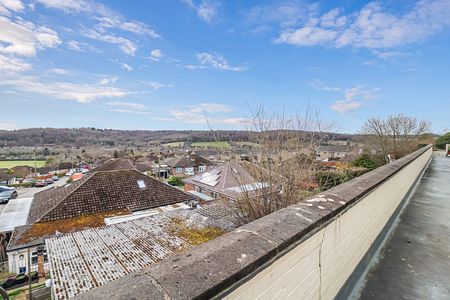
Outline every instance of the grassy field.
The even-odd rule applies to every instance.
[[[241,146],[248,146],[254,148],[259,148],[262,146],[256,143],[250,142],[237,142],[235,143]]]
[[[169,147],[176,147],[174,148],[182,147],[184,143],[185,142],[174,142],[170,143],[163,144],[161,145],[167,147],[171,148]]]
[[[35,166],[35,162],[32,160],[25,160],[21,161],[0,161],[0,168],[12,168],[16,166],[20,166],[27,165],[31,167],[33,167]],[[38,161],[37,159],[36,163],[36,167],[41,167],[45,165],[45,161]]]
[[[224,141],[220,141],[216,142],[193,142],[192,145],[194,147],[213,148],[229,148],[230,146],[230,144],[228,142]]]

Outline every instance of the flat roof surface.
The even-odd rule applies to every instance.
[[[27,220],[33,198],[19,198],[17,199],[10,200],[4,209],[0,216],[0,232],[9,232],[13,231],[15,227],[25,225]]]
[[[450,299],[450,164],[450,157],[434,157],[431,163],[421,179],[414,194],[401,217],[398,227],[393,232],[384,251],[381,255],[379,263],[369,271],[360,299]]]

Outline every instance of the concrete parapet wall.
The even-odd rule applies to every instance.
[[[139,272],[125,277],[80,295],[78,299],[200,299],[211,298],[242,299],[330,299],[336,297],[387,224],[427,165],[432,155],[432,148],[427,146],[407,156],[300,203],[281,210],[243,226],[234,231]]]

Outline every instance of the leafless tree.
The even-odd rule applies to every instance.
[[[380,152],[383,160],[387,163],[387,157],[391,154],[398,158],[405,155],[414,150],[414,143],[424,135],[430,132],[431,123],[430,122],[407,116],[402,114],[392,115],[385,119],[377,118],[371,118],[366,121],[362,128],[361,133],[366,136],[366,145]]]
[[[254,145],[253,150],[253,156],[258,158],[249,162],[241,163],[253,178],[253,182],[249,185],[247,181],[242,180],[240,187],[239,195],[235,201],[231,201],[232,210],[239,225],[254,220],[295,203],[310,195],[318,165],[315,158],[315,150],[323,142],[330,137],[327,133],[333,128],[334,124],[322,121],[318,111],[308,106],[302,113],[294,112],[289,115],[285,112],[279,113],[269,112],[262,106],[252,113],[247,130],[250,143]]]

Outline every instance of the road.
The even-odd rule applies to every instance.
[[[17,189],[18,193],[18,198],[31,198],[37,193],[46,189],[51,188],[57,186],[59,187],[65,185],[69,177],[66,176],[61,178],[53,184],[49,185],[45,187],[39,187],[25,188]],[[0,215],[1,215],[6,206],[6,204],[0,204]],[[11,200],[9,201],[13,201],[15,200]]]
[[[32,198],[34,195],[35,194],[46,189],[51,188],[57,186],[61,186],[65,185],[68,178],[69,177],[63,177],[61,178],[53,184],[42,187],[35,187],[18,189],[18,198]]]

